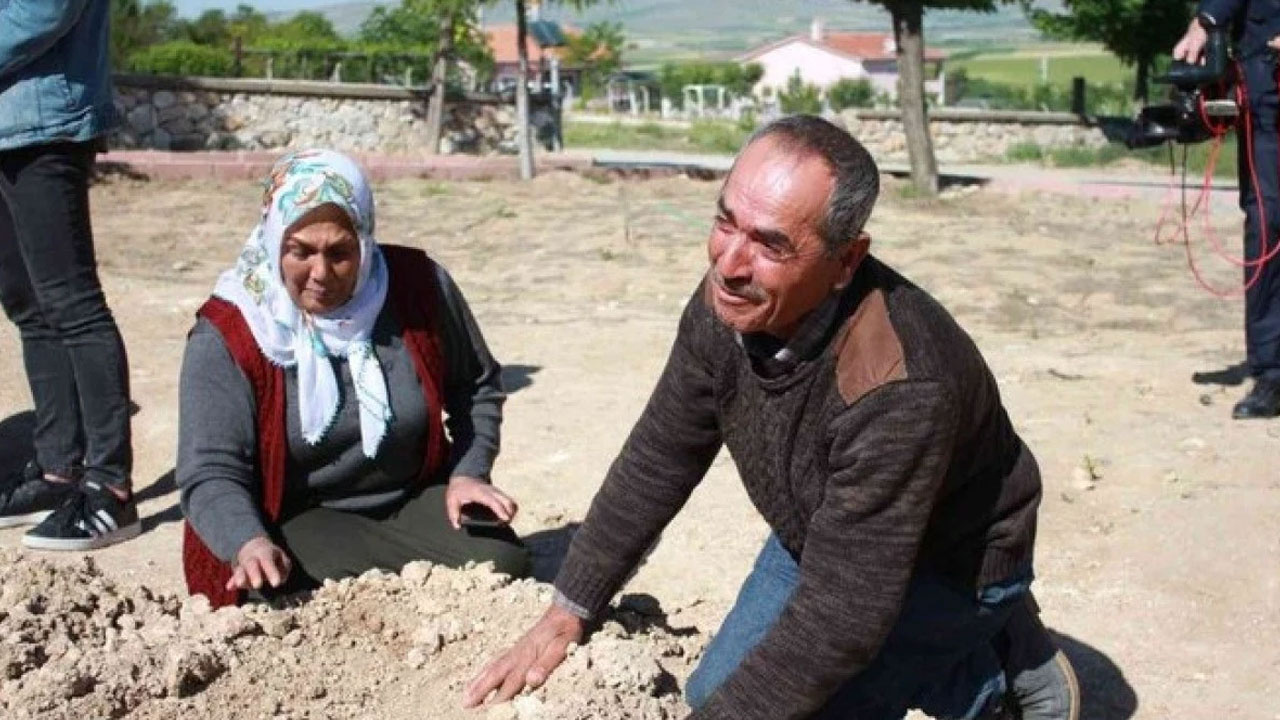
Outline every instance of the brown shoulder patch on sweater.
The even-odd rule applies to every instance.
[[[906,378],[907,374],[902,344],[890,320],[883,291],[878,289],[867,295],[846,323],[838,342],[836,366],[837,382],[841,396],[847,404],[852,404],[869,392],[885,383]]]

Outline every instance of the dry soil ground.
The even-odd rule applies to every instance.
[[[1243,350],[1239,301],[1213,300],[1190,281],[1179,251],[1149,241],[1158,207],[1147,199],[1104,200],[977,191],[928,204],[907,198],[891,182],[870,226],[877,253],[941,299],[978,341],[999,380],[1014,422],[1040,460],[1046,483],[1037,556],[1037,592],[1045,614],[1083,675],[1087,718],[1280,718],[1280,423],[1229,421]],[[703,244],[718,184],[684,178],[608,182],[554,173],[529,184],[398,181],[378,187],[380,238],[427,248],[456,275],[505,370],[511,394],[496,480],[523,503],[516,528],[536,545],[546,575],[642,406],[663,363],[680,308],[705,267]],[[135,402],[136,481],[146,533],[136,541],[93,554],[97,565],[129,595],[141,583],[159,593],[179,593],[180,516],[172,481],[177,419],[176,382],[185,333],[218,272],[231,263],[255,218],[258,189],[250,184],[153,183],[112,178],[92,191],[102,277],[129,348]],[[672,626],[716,629],[766,532],[723,456],[626,589],[658,599]],[[253,643],[279,651],[265,631],[245,639],[239,661],[193,654],[151,661],[171,688],[191,687],[213,667],[233,668],[204,692],[219,706],[238,703],[267,716],[297,688],[267,683],[245,690],[263,661]],[[417,717],[425,706],[450,717],[438,673],[413,674],[412,660],[394,674],[326,704],[313,697],[312,716]],[[31,420],[17,338],[9,324],[0,324],[0,445],[8,466],[22,461]],[[162,629],[180,620],[174,601],[160,599],[127,614],[154,615]],[[46,573],[28,554],[22,561],[6,555],[6,584]],[[334,635],[335,643],[298,648],[345,647],[353,659],[371,640]],[[139,712],[148,717],[200,708],[172,699]],[[641,645],[657,657],[680,658],[659,632]],[[1228,209],[1213,224],[1233,246],[1238,215]],[[481,660],[475,646],[447,661],[464,672]],[[88,572],[77,558],[56,556],[71,581]],[[534,586],[516,585],[512,592],[534,609],[542,597]],[[414,596],[416,590],[374,580],[374,593]],[[668,679],[641,677],[622,689],[625,696]],[[690,667],[684,660],[662,666],[680,683]],[[19,531],[3,531],[0,546],[17,546]],[[1237,274],[1223,265],[1214,275],[1225,282]],[[485,647],[507,630],[494,626]],[[325,695],[323,682],[303,690]]]

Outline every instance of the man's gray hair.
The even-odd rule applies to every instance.
[[[783,149],[813,154],[824,160],[834,176],[833,186],[819,231],[828,254],[833,255],[857,237],[868,220],[879,193],[879,172],[874,160],[865,147],[845,130],[820,117],[800,114],[788,116],[770,122],[753,133],[746,146],[766,137],[771,138]]]

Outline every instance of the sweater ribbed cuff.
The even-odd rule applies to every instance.
[[[565,596],[558,590],[556,590],[553,597],[553,604],[558,607],[585,621],[590,621],[592,618],[592,612],[574,602]]]
[[[693,711],[685,720],[737,720],[737,717],[723,708],[721,703],[717,703],[714,698],[701,708]]]
[[[1023,572],[1031,565],[1031,554],[1027,548],[1014,552],[1007,551],[1002,548],[988,548],[982,561],[977,582],[979,587],[1006,581],[1018,573]]]
[[[571,554],[562,567],[554,583],[557,594],[579,610],[584,611],[591,617],[597,616],[607,605],[615,590],[608,577],[575,558]]]

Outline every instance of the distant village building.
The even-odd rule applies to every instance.
[[[583,68],[563,65],[563,45],[568,37],[579,35],[577,28],[543,20],[530,20],[526,37],[526,43],[529,66],[529,79],[535,82],[535,89],[549,89],[553,76],[558,76],[564,95],[575,95],[579,90]],[[519,74],[519,60],[516,24],[486,26],[483,31],[490,51],[495,61],[493,80],[493,90],[514,90]]]
[[[875,33],[827,32],[820,19],[814,18],[809,34],[794,35],[752,50],[736,59],[742,64],[755,63],[763,67],[763,75],[752,91],[757,96],[775,95],[786,87],[788,80],[798,72],[803,81],[824,90],[843,78],[868,80],[874,90],[896,98],[898,73],[895,42],[892,35]],[[947,55],[944,51],[925,49],[925,94],[934,96],[941,105],[945,77],[942,66]]]

